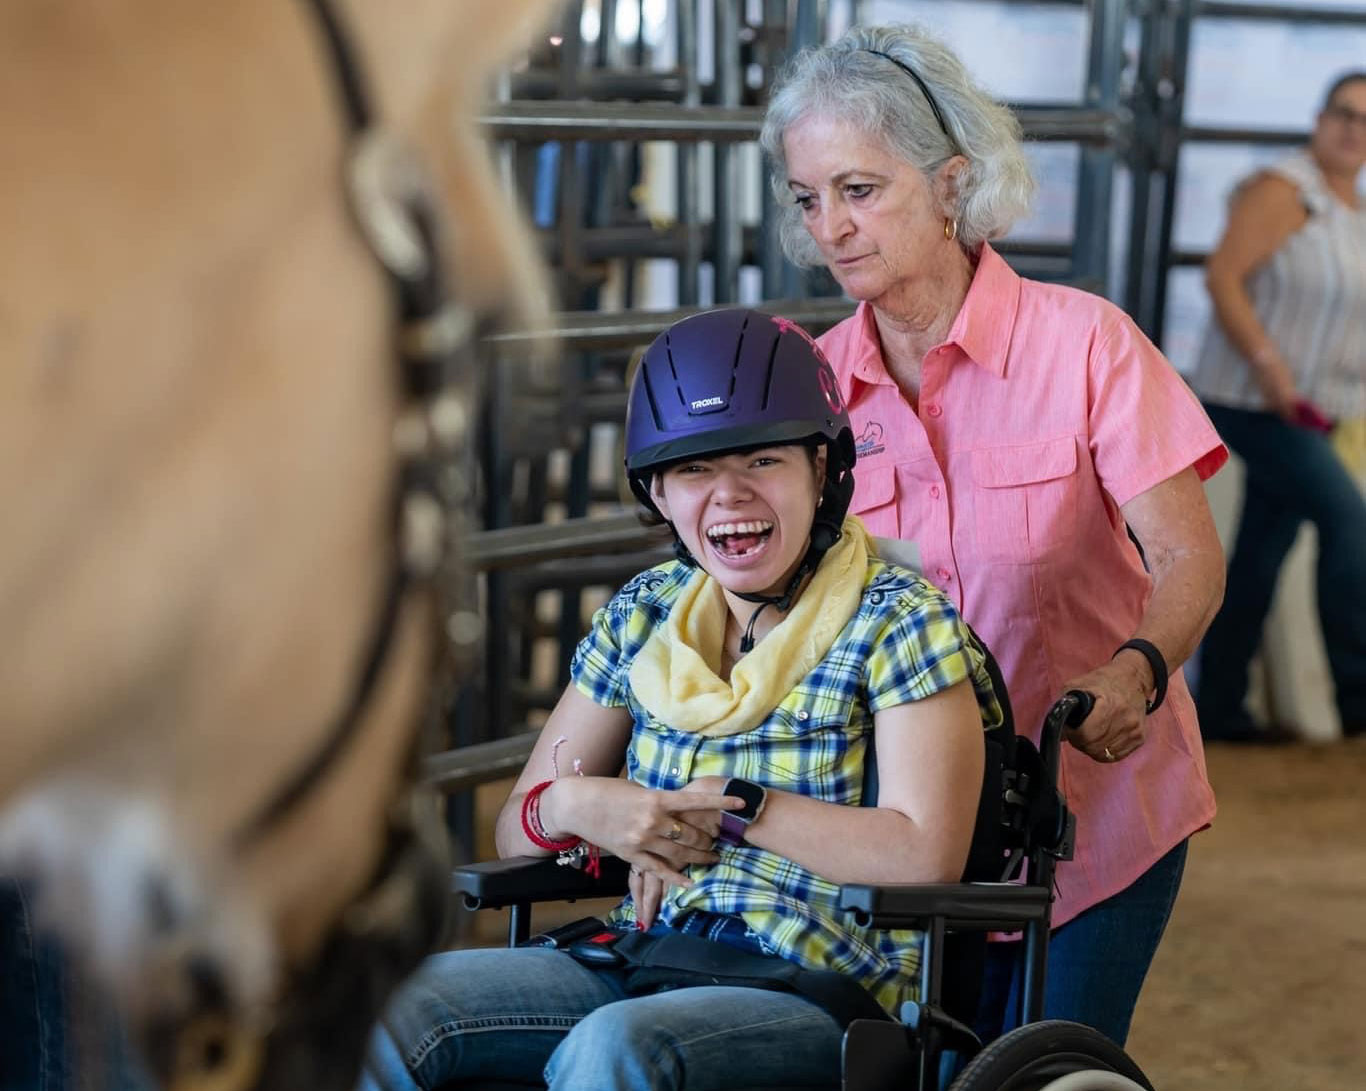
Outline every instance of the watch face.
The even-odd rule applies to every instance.
[[[726,795],[738,797],[745,801],[745,807],[729,812],[746,821],[752,821],[756,816],[765,796],[765,789],[761,786],[752,782],[736,778],[732,778],[726,785],[724,791]]]

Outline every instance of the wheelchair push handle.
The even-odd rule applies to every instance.
[[[1069,728],[1079,727],[1089,715],[1095,705],[1095,698],[1091,693],[1081,690],[1069,690],[1054,706],[1054,710],[1059,712],[1063,719],[1063,726]]]
[[[1056,784],[1063,730],[1077,728],[1083,723],[1094,707],[1095,699],[1091,693],[1081,690],[1070,690],[1055,702],[1046,716],[1040,744],[1040,752],[1050,779]]]

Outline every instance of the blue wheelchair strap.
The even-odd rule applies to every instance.
[[[826,1011],[843,1030],[856,1019],[890,1019],[889,1015],[862,986],[840,972],[808,970],[780,956],[750,953],[724,943],[671,931],[601,934],[565,948],[568,953],[590,969],[622,973],[627,995],[647,995],[666,989],[712,985],[755,988],[797,993]]]

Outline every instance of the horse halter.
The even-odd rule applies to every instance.
[[[475,394],[474,317],[449,298],[437,245],[438,220],[420,168],[392,136],[377,128],[354,53],[329,0],[307,0],[316,15],[334,67],[350,139],[348,179],[352,209],[358,226],[391,281],[397,315],[397,357],[406,402],[393,433],[398,467],[393,515],[396,547],[386,593],[345,708],[315,755],[239,830],[238,844],[247,846],[286,815],[317,784],[356,733],[391,646],[404,593],[415,584],[427,584],[444,599],[442,615],[454,658],[464,667],[473,656],[481,630],[472,581],[455,562],[455,546],[472,493],[466,474]]]
[[[438,246],[438,217],[421,169],[376,121],[353,49],[330,0],[307,0],[333,71],[347,128],[345,174],[353,218],[391,284],[396,320],[395,341],[403,403],[393,432],[396,466],[391,513],[394,543],[386,589],[341,713],[307,763],[295,771],[236,832],[232,845],[239,854],[252,848],[317,788],[357,736],[393,644],[402,605],[410,589],[428,589],[435,599],[441,665],[428,702],[428,717],[435,722],[477,650],[481,629],[473,576],[458,565],[455,556],[473,494],[470,479],[476,380],[476,319],[449,296]],[[221,974],[213,967],[191,966],[194,1001],[185,1018],[151,1030],[148,1059],[174,1090],[352,1086],[371,1021],[388,991],[437,945],[444,922],[448,870],[433,851],[435,830],[418,831],[415,807],[392,806],[387,841],[367,887],[333,925],[312,962],[289,976],[282,1000],[257,1029],[234,1024]],[[411,776],[416,781],[418,748],[413,747]]]

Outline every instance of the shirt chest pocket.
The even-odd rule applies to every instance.
[[[974,544],[980,561],[987,563],[1024,564],[1056,560],[1066,555],[1075,536],[1078,482],[1076,439],[1069,435],[1036,444],[982,449],[972,451]]]
[[[896,500],[895,467],[891,465],[864,467],[860,465],[855,472],[855,488],[850,513],[860,516],[872,536],[895,538],[899,537],[899,524]]]
[[[822,781],[841,767],[847,755],[849,743],[849,714],[836,709],[814,712],[804,708],[779,708],[755,733],[755,756],[767,782],[800,793],[820,797],[826,794]]]

